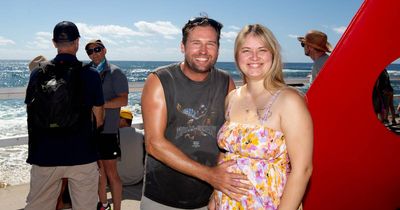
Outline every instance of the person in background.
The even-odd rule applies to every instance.
[[[216,190],[213,197],[210,201],[210,209],[222,209],[226,210],[241,209],[273,210],[278,209],[282,210],[286,209],[291,210],[298,209],[301,204],[312,170],[313,136],[313,126],[311,117],[302,94],[297,90],[286,85],[283,79],[283,66],[281,58],[279,44],[271,31],[260,24],[246,25],[239,33],[236,38],[234,52],[236,64],[244,78],[244,85],[230,93],[226,99],[226,121],[219,131],[218,136],[218,145],[223,152],[222,154],[220,164],[230,161],[235,161],[234,165],[230,168],[233,172],[246,175],[252,185],[247,194],[235,199],[232,195]]]
[[[62,178],[62,185],[56,206],[56,210],[58,210],[66,208],[71,208],[71,202],[69,194],[68,185],[68,179],[66,178]],[[32,70],[39,67],[41,62],[44,62],[48,60],[44,57],[45,56],[40,55],[36,57],[29,62],[28,67],[29,71],[32,72]]]
[[[377,116],[378,119],[383,122],[383,113],[384,115],[383,108],[383,101],[379,88],[379,78],[378,78],[375,83],[373,90],[373,94],[372,95],[374,111]]]
[[[327,60],[328,60],[329,56],[327,53],[329,53],[332,51],[332,47],[330,43],[328,41],[327,35],[324,33],[320,31],[315,30],[311,30],[303,37],[298,37],[299,42],[300,40],[301,45],[304,49],[304,51],[305,55],[310,57],[313,61],[314,62],[312,67],[310,83],[312,83],[316,78]]]
[[[387,69],[384,69],[381,73],[377,81],[377,89],[381,98],[382,103],[380,115],[381,115],[381,119],[383,123],[389,123],[388,117],[389,115],[389,111],[391,114],[391,121],[392,125],[397,125],[396,118],[396,114],[393,102],[393,97],[394,91],[392,86],[391,85],[389,74],[388,75]]]
[[[129,90],[127,78],[118,66],[109,63],[106,57],[107,50],[101,40],[91,40],[86,45],[85,50],[91,61],[90,65],[94,67],[100,74],[102,81],[102,86],[105,102],[104,106],[105,110],[105,115],[103,131],[99,134],[99,153],[100,157],[99,164],[100,170],[99,193],[98,191],[100,201],[97,206],[97,210],[109,210],[111,207],[107,199],[106,188],[108,179],[110,185],[114,210],[121,210],[122,188],[122,184],[117,169],[117,158],[121,156],[121,152],[118,141],[117,135],[119,127],[119,123],[120,107],[128,105],[128,96]]]
[[[144,171],[144,134],[137,132],[135,128],[131,127],[132,123],[133,115],[129,109],[125,108],[120,110],[119,134],[121,153],[121,159],[117,163],[118,173],[121,179],[123,185],[131,185],[135,184],[139,182],[143,179]]]
[[[71,199],[74,209],[92,209],[97,202],[97,197],[93,192],[98,191],[98,177],[97,152],[94,142],[94,124],[102,125],[104,99],[101,89],[101,81],[98,73],[93,69],[83,67],[81,62],[75,57],[79,47],[79,39],[80,35],[78,29],[74,23],[67,21],[62,21],[55,25],[53,32],[53,43],[57,51],[56,57],[47,63],[55,66],[44,73],[38,66],[32,70],[27,88],[25,101],[27,105],[28,121],[28,156],[27,163],[32,164],[31,173],[30,188],[27,200],[26,210],[34,210],[41,209],[52,210],[56,208],[57,200],[61,190],[63,178],[68,178]],[[77,79],[84,82],[79,87],[79,110],[71,108],[73,116],[78,116],[73,121],[52,108],[56,106],[66,108],[67,104],[58,104],[51,101],[38,100],[38,86],[42,84],[41,81],[47,72],[62,73],[66,69],[72,69],[77,73]],[[51,111],[59,114],[56,121],[47,114]],[[52,122],[51,126],[38,125],[43,120],[48,120]],[[61,115],[61,121],[65,120],[72,124],[66,126],[62,125],[59,120]],[[92,110],[96,116],[97,123],[92,121]],[[74,95],[77,93],[70,89],[68,94]],[[41,107],[48,107],[52,110],[41,110]],[[43,118],[38,119],[40,110],[45,116],[39,115]]]
[[[32,70],[38,67],[40,62],[48,61],[47,60],[44,56],[40,55],[34,58],[29,62],[28,67],[29,71],[32,72]]]
[[[235,88],[234,82],[226,72],[214,67],[218,56],[220,35],[222,24],[205,16],[200,16],[189,20],[182,29],[181,51],[184,55],[185,61],[158,68],[148,76],[143,89],[141,107],[144,126],[146,151],[145,178],[141,207],[142,210],[167,209],[207,209],[209,198],[213,190],[212,186],[228,194],[235,193],[243,193],[247,185],[240,182],[246,176],[227,172],[228,167],[235,163],[231,162],[217,166],[217,159],[219,152],[216,142],[216,133],[224,121],[224,99],[229,92]]]

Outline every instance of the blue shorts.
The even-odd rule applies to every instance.
[[[118,139],[117,134],[105,134],[101,133],[100,135],[99,133],[98,144],[98,149],[100,160],[109,160],[116,159],[121,156],[121,150],[120,148]]]

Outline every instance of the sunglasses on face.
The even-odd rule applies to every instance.
[[[101,46],[97,47],[96,47],[92,49],[87,49],[86,51],[88,55],[92,55],[94,53],[98,53],[102,51],[103,47],[99,47]]]
[[[212,27],[220,29],[222,28],[222,24],[210,18],[204,17],[198,17],[196,18],[191,19],[188,21],[188,25],[194,26],[201,25],[206,24],[204,23],[209,23]]]
[[[301,45],[304,49],[305,44],[302,42],[301,41]]]

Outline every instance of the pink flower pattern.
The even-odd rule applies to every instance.
[[[249,192],[248,196],[242,196],[241,202],[237,202],[221,192],[217,190],[214,194],[217,201],[218,210],[239,210],[243,209],[254,210],[277,209],[281,197],[286,183],[288,174],[290,171],[290,164],[285,141],[284,134],[280,131],[275,130],[262,125],[252,125],[242,124],[234,122],[226,121],[218,133],[218,146],[226,151],[223,159],[220,163],[231,160],[235,160],[237,164],[229,168],[232,172],[245,174],[253,186]]]

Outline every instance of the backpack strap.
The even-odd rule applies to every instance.
[[[54,64],[53,60],[48,61],[47,59],[46,61],[42,61],[38,63],[38,66],[39,70],[43,72],[44,73],[50,68],[54,68],[55,66],[55,62]]]

